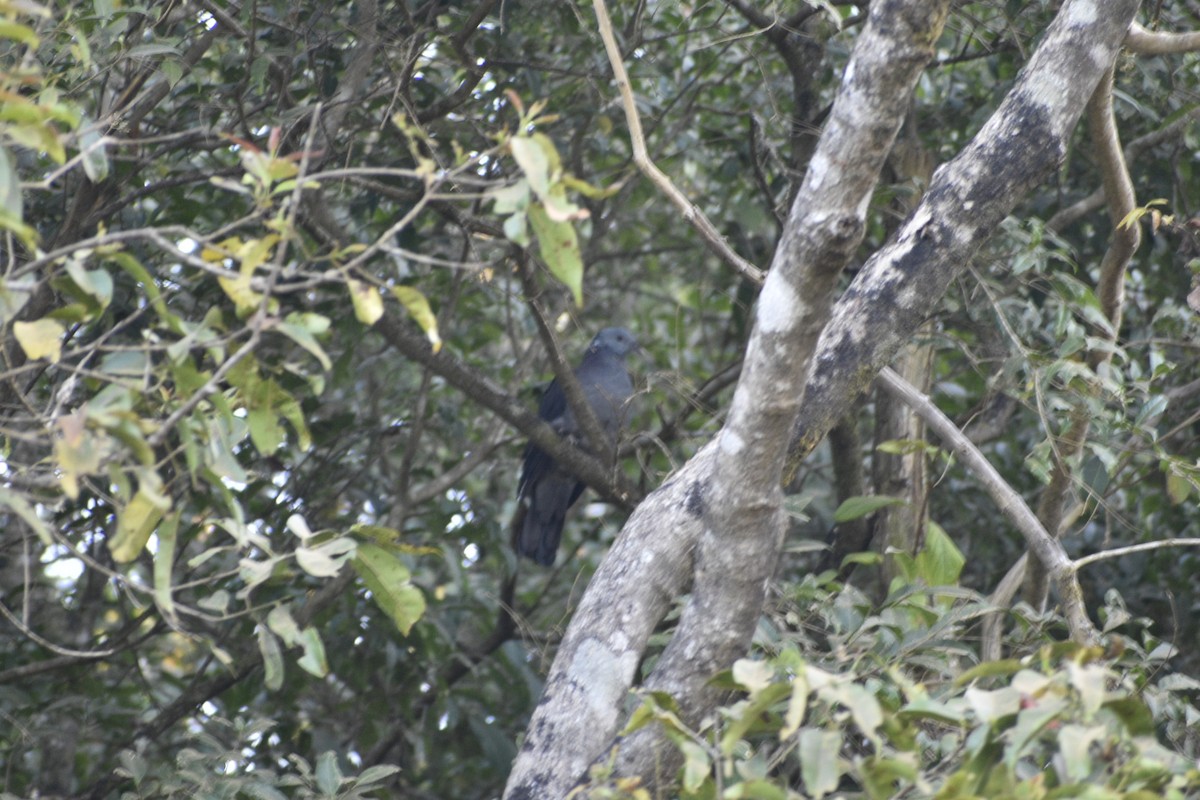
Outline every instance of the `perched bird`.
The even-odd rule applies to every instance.
[[[561,536],[566,513],[584,491],[585,484],[561,469],[551,457],[531,442],[526,446],[518,488],[518,509],[513,520],[513,546],[517,553],[545,566],[553,565]],[[626,355],[638,348],[636,337],[625,328],[611,327],[600,331],[592,341],[574,374],[602,429],[614,444],[624,421],[626,404],[633,392],[632,382],[625,366]],[[538,414],[561,435],[585,447],[582,431],[569,406],[561,386],[556,379],[549,385],[541,400]]]

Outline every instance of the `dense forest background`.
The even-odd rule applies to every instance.
[[[864,36],[905,44],[906,2],[526,2],[199,0],[0,0],[0,354],[0,789],[6,797],[499,797],[574,612],[634,506],[697,457],[730,419],[762,282],[801,218],[805,177],[840,109],[863,108],[849,66]],[[595,797],[1179,797],[1200,795],[1200,460],[1200,60],[1200,2],[1143,3],[1111,69],[1053,75],[1052,83],[1092,99],[1071,118],[1060,155],[1015,130],[1001,166],[1028,185],[955,263],[944,293],[923,295],[911,333],[876,301],[850,302],[915,208],[1023,80],[1037,77],[1039,46],[1136,8],[1136,3],[945,2],[915,65],[894,126],[862,159],[878,157],[844,261],[830,271],[833,323],[860,318],[893,331],[893,385],[846,349],[814,358],[814,371],[859,376],[824,428],[803,416],[781,479],[787,523],[745,651],[704,680],[720,691],[696,704],[653,683],[618,696],[619,731],[659,730],[671,755],[653,777],[622,761],[621,741],[563,767]],[[617,468],[559,441],[535,416],[540,389],[575,362],[596,330],[615,323],[633,329],[645,349]],[[521,450],[532,436],[593,487],[570,517],[556,567],[518,563],[508,543]],[[1079,598],[1037,559],[994,484],[1023,499],[1071,562]],[[662,664],[690,597],[686,583],[625,672],[636,686]],[[1064,598],[1080,601],[1098,636],[1062,614]],[[959,203],[934,221],[969,226],[972,204]],[[963,454],[973,450],[996,470],[991,485]],[[938,409],[961,441],[930,431]],[[637,554],[613,550],[614,571]],[[509,796],[538,797],[515,779]]]

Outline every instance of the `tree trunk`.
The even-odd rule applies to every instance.
[[[927,3],[876,2],[844,78],[842,89],[795,204],[757,311],[756,324],[728,426],[636,510],[590,584],[562,642],[507,785],[505,798],[561,798],[612,745],[646,641],[673,601],[694,580],[692,596],[672,640],[646,686],[673,692],[688,718],[696,721],[714,697],[704,682],[743,651],[756,618],[778,539],[782,425],[793,430],[786,463],[794,466],[817,444],[846,408],[917,329],[933,304],[1000,222],[1032,188],[1055,172],[1088,97],[1114,59],[1138,4],[1135,0],[1068,0],[997,112],[959,156],[938,171],[925,198],[894,239],[864,265],[822,332],[803,395],[795,382],[805,374],[813,328],[828,315],[823,301],[842,258],[855,240],[884,154],[903,116],[903,101],[930,52],[946,5],[931,13]],[[622,770],[650,782],[660,768],[669,776],[677,762],[650,729],[618,744]]]

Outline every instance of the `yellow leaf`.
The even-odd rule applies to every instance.
[[[359,321],[369,326],[374,325],[383,314],[383,299],[377,288],[358,280],[348,279],[347,283],[356,317]]]
[[[62,338],[65,332],[63,326],[55,320],[45,318],[30,322],[14,322],[13,333],[27,356],[33,361],[45,357],[52,363],[57,363],[61,355]]]
[[[140,486],[134,496],[124,508],[118,510],[116,534],[107,543],[115,562],[126,563],[135,559],[141,553],[158,523],[170,505],[169,498],[157,495]]]
[[[391,289],[392,293],[404,306],[417,323],[425,332],[432,345],[433,353],[439,352],[442,345],[442,341],[439,334],[436,317],[433,313],[426,297],[418,290],[412,287],[404,286],[396,286]]]

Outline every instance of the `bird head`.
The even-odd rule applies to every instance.
[[[598,332],[589,346],[588,351],[592,353],[608,353],[623,358],[635,350],[639,350],[640,346],[635,336],[628,329],[620,327],[609,327]]]

